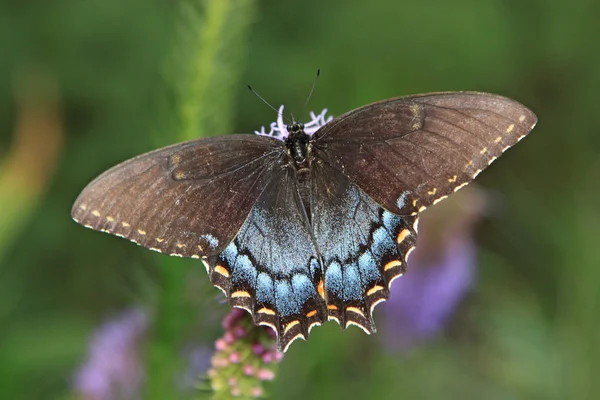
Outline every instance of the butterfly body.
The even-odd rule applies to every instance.
[[[287,154],[293,161],[297,169],[304,170],[310,166],[310,161],[308,158],[312,149],[311,139],[309,135],[305,133],[303,124],[294,122],[287,127],[289,134],[288,138],[284,141]]]
[[[534,114],[519,103],[501,96],[472,92],[427,94],[387,100],[351,111],[311,132],[300,123],[289,124],[282,140],[251,135],[232,135],[191,141],[156,150],[113,167],[88,185],[73,205],[72,218],[88,227],[125,237],[145,247],[171,255],[202,259],[212,282],[226,294],[232,306],[248,309],[257,323],[275,328],[281,350],[285,350],[295,338],[307,338],[312,327],[334,319],[344,328],[353,324],[370,334],[376,330],[371,314],[376,304],[388,298],[391,282],[406,270],[407,259],[415,244],[418,213],[465,185],[509,147],[526,135],[537,121]]]

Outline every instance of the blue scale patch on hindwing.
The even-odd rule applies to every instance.
[[[233,266],[235,263],[236,258],[238,254],[237,245],[233,242],[231,242],[220,255],[220,258],[226,261],[229,265]]]
[[[246,283],[255,289],[256,285],[257,271],[251,260],[249,256],[243,254],[237,256],[234,268],[233,269],[232,280],[234,284],[241,283]]]
[[[362,281],[367,285],[371,282],[375,281],[381,278],[381,274],[378,268],[377,263],[370,251],[365,251],[358,259],[358,266]]]
[[[293,314],[297,314],[300,312],[300,308],[297,302],[291,287],[290,283],[286,280],[280,280],[276,282],[275,295],[275,301],[276,307],[281,316],[285,317]]]
[[[384,210],[383,213],[383,224],[386,229],[391,233],[395,231],[399,225],[402,219],[398,216],[393,214],[386,210]]]
[[[275,304],[275,292],[273,280],[266,272],[259,273],[257,278],[256,293],[256,299],[261,303]]]
[[[381,259],[386,255],[397,251],[397,247],[395,242],[389,231],[385,227],[381,226],[374,231],[373,235],[373,239],[371,249],[373,256],[377,259]]]
[[[302,305],[306,303],[312,298],[318,295],[317,294],[314,283],[305,275],[301,274],[297,274],[292,277],[292,286],[296,300],[298,304]]]
[[[343,285],[342,272],[341,265],[336,261],[332,261],[326,270],[324,282],[324,286],[326,290],[337,294],[341,295],[343,289]]]
[[[358,272],[358,268],[356,262],[351,264],[345,264],[343,267],[343,291],[341,297],[343,301],[359,301],[364,297],[365,287]]]
[[[410,192],[406,191],[407,192],[403,192],[398,198],[396,202],[396,207],[397,205],[398,209],[403,209],[407,204],[407,199],[410,194]]]

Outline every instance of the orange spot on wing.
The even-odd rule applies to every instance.
[[[389,262],[384,266],[384,271],[386,271],[395,267],[398,266],[402,265],[402,262],[398,260],[393,260]]]
[[[410,231],[408,229],[404,229],[398,234],[397,239],[397,243],[401,243],[410,235]]]
[[[256,312],[263,314],[271,315],[275,315],[276,313],[272,310],[264,307],[260,309]],[[275,329],[274,326],[273,329]]]
[[[228,270],[222,266],[218,265],[216,267],[215,265],[214,271],[218,273],[223,276],[228,277],[230,276],[230,274]]]
[[[367,296],[370,296],[379,291],[383,290],[384,288],[384,287],[377,285],[376,285],[367,291]]]

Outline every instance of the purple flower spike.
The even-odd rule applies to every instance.
[[[137,399],[144,377],[140,352],[140,348],[148,326],[148,319],[145,313],[137,308],[126,311],[104,324],[96,331],[89,348],[87,360],[77,373],[74,380],[74,390],[83,398],[87,400],[124,399]]]
[[[245,311],[241,309],[235,308],[233,308],[229,314],[224,318],[222,323],[223,329],[228,330],[232,329],[235,325],[236,326],[239,321],[239,320],[243,318],[245,314]]]
[[[224,318],[223,326],[227,327],[222,337],[215,342],[216,353],[213,357],[213,367],[209,372],[210,382],[217,398],[241,397],[246,398],[253,398],[262,396],[264,392],[263,382],[273,380],[275,376],[275,363],[282,359],[283,353],[276,352],[276,342],[271,335],[272,330],[259,326],[254,325],[249,314],[242,310],[235,310]]]
[[[409,266],[407,273],[393,284],[389,301],[382,306],[387,318],[383,331],[383,336],[389,347],[400,349],[406,349],[435,335],[443,328],[475,279],[476,250],[472,234],[474,225],[484,210],[484,196],[479,190],[471,188],[463,190],[426,213],[419,227],[419,236],[416,249],[412,254],[408,262]]]

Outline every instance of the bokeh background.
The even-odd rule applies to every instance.
[[[333,322],[314,330],[309,341],[293,344],[265,389],[272,398],[383,399],[591,399],[600,396],[597,374],[600,357],[600,121],[598,90],[600,86],[600,2],[575,0],[568,3],[544,0],[366,1],[149,0],[7,1],[0,8],[0,399],[126,399],[207,398],[193,386],[209,365],[214,340],[222,334],[221,319],[229,311],[219,291],[209,285],[203,266],[195,260],[172,259],[143,249],[123,240],[82,228],[70,219],[70,206],[84,185],[105,169],[136,154],[188,138],[236,132],[251,132],[274,120],[274,113],[246,89],[248,82],[276,106],[283,103],[299,117],[316,70],[322,73],[308,110],[327,108],[335,115],[373,101],[405,94],[452,90],[490,91],[515,98],[536,112],[540,121],[533,133],[477,178],[478,187],[432,209],[422,229],[424,238],[404,283],[396,282],[390,306],[377,308],[375,317],[381,332],[370,338],[354,327],[342,333]],[[101,393],[105,370],[127,378],[132,387]],[[96,392],[81,385],[82,367],[96,379]],[[94,353],[104,367],[94,371]],[[117,339],[98,339],[108,331]],[[103,343],[109,348],[89,352]]]

